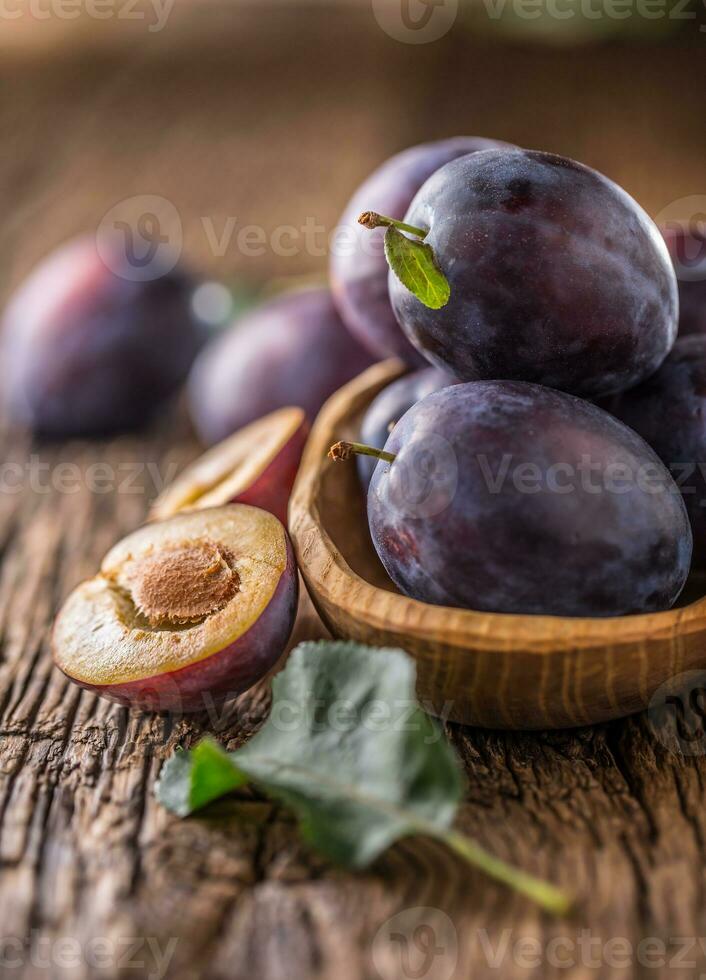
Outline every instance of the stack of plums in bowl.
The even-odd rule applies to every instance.
[[[700,460],[706,434],[702,414],[706,361],[706,338],[697,335],[678,340],[678,287],[672,262],[661,233],[635,201],[605,177],[570,159],[500,146],[460,157],[441,167],[423,184],[403,217],[364,211],[360,223],[385,235],[390,303],[404,335],[433,368],[411,374],[377,396],[364,419],[359,444],[346,442],[332,448],[333,458],[359,457],[372,540],[385,569],[402,593],[426,603],[492,612],[580,617],[607,617],[669,609],[681,593],[691,566],[693,528],[695,562],[704,562],[706,483],[698,467],[687,476],[680,470]]]
[[[77,587],[57,618],[53,641],[55,661],[69,678],[112,699],[139,707],[192,710],[240,693],[278,664],[294,625],[297,593],[296,565],[285,526],[287,505],[309,429],[327,399],[381,358],[396,356],[408,370],[370,403],[356,439],[333,447],[334,458],[356,457],[359,481],[367,500],[368,532],[385,570],[401,593],[423,603],[496,613],[601,618],[670,609],[682,592],[694,556],[695,568],[706,562],[705,481],[698,464],[706,437],[702,406],[706,393],[706,298],[696,275],[689,283],[688,336],[678,340],[678,236],[664,237],[636,202],[607,178],[569,159],[484,139],[458,138],[414,147],[389,160],[358,189],[344,213],[332,244],[331,288],[311,288],[271,298],[207,340],[193,312],[191,278],[178,270],[139,284],[106,268],[88,238],[71,244],[44,262],[10,300],[3,327],[6,404],[12,419],[46,436],[82,436],[123,431],[145,421],[182,387],[194,428],[210,449],[154,502],[149,523],[110,551],[95,578]],[[296,549],[306,578],[306,548]]]

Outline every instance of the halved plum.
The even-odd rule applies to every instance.
[[[238,502],[260,507],[274,514],[286,525],[288,503],[309,429],[305,413],[301,408],[288,407],[273,412],[240,430],[205,453],[189,466],[159,496],[154,503],[150,515],[153,520],[163,520],[183,511],[198,510]]]
[[[295,621],[298,596],[298,579],[292,547],[280,520],[261,509],[242,504],[233,505],[190,513],[143,527],[118,543],[105,557],[98,575],[78,586],[68,598],[55,621],[52,642],[55,663],[70,680],[109,699],[144,710],[177,712],[203,710],[237,696],[266,675],[284,652]]]

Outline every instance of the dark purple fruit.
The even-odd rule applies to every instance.
[[[484,381],[447,387],[412,406],[393,431],[384,449],[396,457],[393,463],[378,462],[368,494],[368,515],[373,542],[390,577],[405,594],[429,603],[508,613],[603,617],[665,609],[676,601],[688,574],[692,545],[687,513],[676,485],[658,458],[637,434],[597,406],[555,390],[520,382]]]
[[[103,261],[91,236],[71,241],[43,260],[11,297],[3,318],[2,335],[5,398],[11,420],[53,437],[90,435],[126,430],[143,424],[183,382],[204,339],[203,328],[191,311],[192,283],[181,271],[171,271],[149,281],[131,281],[127,265],[125,278],[113,272],[126,260],[117,253],[110,269]]]
[[[450,285],[450,302],[436,311],[425,306],[390,273],[390,291],[393,308],[408,337],[429,360],[466,381],[475,377],[526,380],[588,396],[612,393],[635,384],[655,371],[672,347],[677,331],[677,284],[666,246],[653,221],[622,189],[597,172],[563,157],[531,151],[490,150],[455,160],[437,171],[420,190],[404,219],[407,224],[430,231],[426,239]]]
[[[687,230],[680,226],[663,228],[662,231],[674,265],[678,283],[679,301],[679,335],[706,334],[706,235],[700,227],[696,226]]]
[[[640,434],[656,452],[672,473],[683,494],[692,529],[694,542],[693,563],[695,568],[706,569],[706,334],[680,338],[658,372],[640,385],[604,401],[603,406]]]
[[[362,211],[375,210],[395,219],[402,219],[418,190],[435,171],[453,159],[476,151],[508,145],[494,140],[471,137],[457,137],[412,147],[390,158],[368,177],[350,200],[340,220],[331,261],[331,282],[335,301],[343,320],[359,341],[379,357],[398,356],[414,366],[427,363],[401,331],[391,308],[388,291],[388,269],[383,249],[384,231],[378,230],[373,232],[365,231],[357,222]]]
[[[245,315],[204,350],[193,367],[188,386],[190,411],[196,429],[206,443],[216,443],[251,422],[279,408],[290,406],[302,407],[311,422],[326,399],[340,387],[373,363],[373,359],[354,339],[341,322],[328,289],[311,289],[282,296]]]
[[[383,449],[393,427],[411,407],[427,395],[458,382],[446,372],[430,367],[406,375],[393,382],[380,392],[371,403],[363,419],[360,432],[360,442],[378,449]],[[367,489],[377,462],[373,457],[359,455],[357,459],[359,477],[364,489]]]

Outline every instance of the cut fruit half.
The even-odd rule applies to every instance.
[[[274,514],[286,525],[288,502],[308,432],[306,417],[302,409],[289,407],[276,411],[252,423],[209,450],[184,470],[176,480],[159,495],[150,512],[151,520],[163,520],[185,511],[216,507],[235,501],[260,507]]]
[[[67,599],[55,622],[52,645],[55,663],[72,681],[101,695],[127,705],[158,711],[196,711],[235,697],[266,675],[283,654],[295,621],[298,595],[298,576],[291,546],[282,522],[262,509],[240,504],[185,514],[146,526],[122,540],[106,555],[98,575],[78,586]]]

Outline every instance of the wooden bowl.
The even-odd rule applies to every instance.
[[[657,688],[686,670],[706,668],[706,597],[665,612],[601,619],[496,614],[429,605],[399,594],[380,563],[369,536],[363,496],[354,464],[335,463],[327,459],[327,450],[338,439],[358,439],[361,416],[375,395],[403,372],[399,361],[387,361],[373,367],[340,390],[326,403],[313,427],[290,502],[289,523],[300,568],[317,611],[333,634],[374,645],[401,647],[415,657],[418,667],[418,693],[421,704],[431,713],[463,723],[493,728],[527,729],[569,727],[613,719],[645,708]],[[703,596],[702,583],[690,581],[684,594]]]

